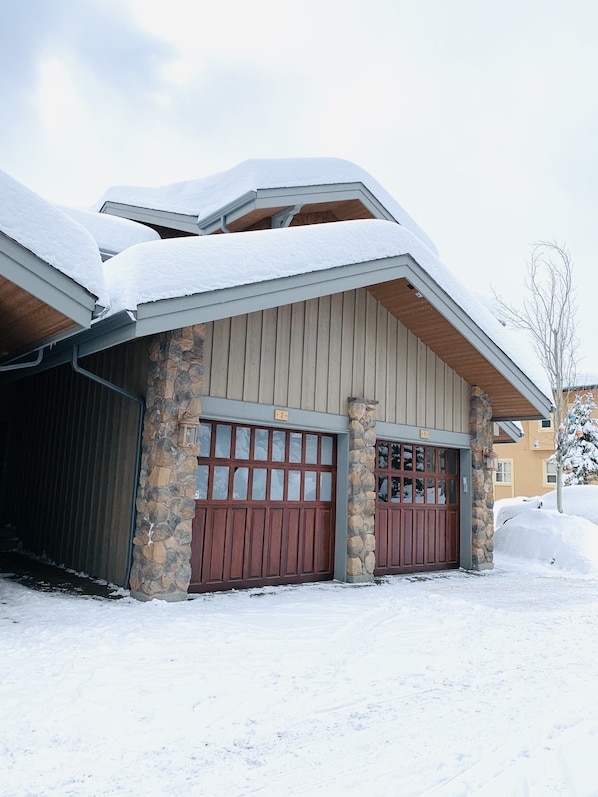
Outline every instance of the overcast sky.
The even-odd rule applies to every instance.
[[[183,0],[0,0],[0,141],[0,167],[49,200],[73,206],[90,206],[113,184],[156,185],[205,176],[253,157],[340,156],[361,165],[386,187],[436,242],[442,259],[472,290],[487,291],[491,285],[513,302],[522,289],[531,241],[553,239],[571,251],[578,292],[581,370],[598,370],[594,276],[598,249],[598,46],[598,5],[592,0],[501,0],[304,0],[300,4],[268,0],[214,2]]]

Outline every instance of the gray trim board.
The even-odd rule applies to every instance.
[[[504,421],[498,422],[499,427],[510,437],[513,442],[516,442],[521,439],[524,435],[521,429],[517,426],[515,422],[502,420]]]
[[[72,320],[80,327],[89,329],[96,298],[89,291],[12,239],[0,231],[0,274],[5,278]]]
[[[348,433],[348,416],[344,416],[272,405],[268,405],[215,397],[205,396],[201,398],[202,411],[200,415],[218,420],[266,425],[271,427],[290,428],[328,432],[333,434]],[[280,408],[288,411],[288,421],[279,421],[274,419],[274,410]]]
[[[460,492],[459,496],[460,504],[460,540],[459,563],[461,568],[468,569],[472,569],[472,459],[471,448],[461,448],[460,457]]]

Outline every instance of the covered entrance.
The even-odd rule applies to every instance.
[[[311,432],[253,426],[226,422],[202,420],[200,428],[200,455],[198,459],[196,510],[193,526],[190,591],[199,592],[333,579],[334,566],[334,509],[336,462],[336,440],[333,435]]]
[[[459,450],[387,441],[378,441],[376,448],[376,475],[377,491],[376,514],[376,575],[383,575],[457,568],[459,563]]]

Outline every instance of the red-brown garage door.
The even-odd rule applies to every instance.
[[[333,578],[334,546],[334,509],[336,452],[335,437],[325,434],[202,420],[200,428],[200,456],[198,460],[196,511],[193,523],[191,592],[197,592],[324,580]]]
[[[459,561],[459,451],[451,449],[384,441],[377,441],[376,574],[382,575],[457,568]]]

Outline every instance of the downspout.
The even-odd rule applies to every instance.
[[[136,442],[136,449],[134,471],[134,485],[131,503],[129,527],[129,540],[125,581],[125,587],[128,588],[133,561],[133,542],[135,530],[137,488],[141,462],[141,447],[145,409],[145,403],[142,398],[99,376],[82,368],[78,362],[78,352],[79,348],[76,344],[73,348],[71,364],[74,371],[83,376],[136,402],[139,408]]]

